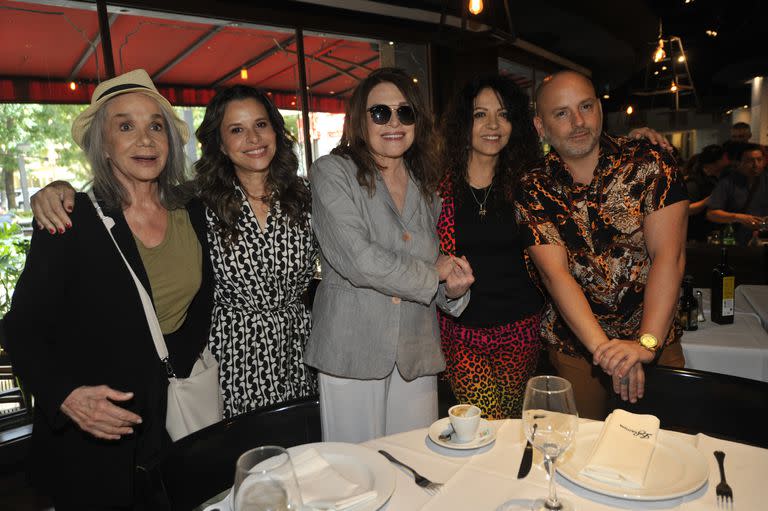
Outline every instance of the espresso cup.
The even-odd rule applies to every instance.
[[[469,442],[475,439],[479,426],[481,415],[481,410],[476,406],[469,404],[460,404],[454,406],[449,409],[449,419],[455,433],[455,441],[459,443],[464,443]]]

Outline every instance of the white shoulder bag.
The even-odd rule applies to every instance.
[[[222,420],[223,398],[219,388],[219,365],[207,347],[203,351],[194,365],[189,378],[177,378],[170,363],[167,347],[150,297],[123,254],[111,231],[115,223],[113,219],[104,215],[91,190],[88,195],[134,280],[139,293],[158,356],[165,366],[168,376],[166,428],[172,440],[176,441],[194,432]]]

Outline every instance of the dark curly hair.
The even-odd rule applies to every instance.
[[[270,199],[270,208],[274,207],[276,201],[280,201],[281,208],[292,223],[305,221],[311,208],[311,196],[306,184],[298,175],[298,158],[294,150],[295,139],[286,128],[284,119],[267,95],[256,89],[243,85],[237,85],[219,91],[207,106],[204,118],[196,133],[202,147],[202,156],[195,164],[195,184],[201,199],[218,216],[218,226],[231,242],[237,238],[237,221],[241,212],[242,201],[235,188],[239,183],[232,161],[221,151],[222,139],[220,128],[229,102],[250,99],[254,99],[265,107],[272,127],[276,134],[276,151],[269,167],[266,184]]]
[[[431,110],[412,78],[404,71],[398,68],[381,68],[372,72],[356,86],[350,99],[344,122],[343,135],[336,148],[332,149],[332,154],[344,156],[352,159],[358,168],[356,177],[359,184],[373,194],[375,190],[376,177],[378,168],[369,146],[367,121],[369,115],[366,107],[369,94],[374,87],[382,83],[391,83],[397,87],[415,112],[416,118],[413,145],[402,155],[411,175],[418,184],[421,194],[431,202],[442,174],[437,155],[434,137],[434,124]]]
[[[542,157],[541,145],[533,123],[533,115],[529,98],[510,78],[503,76],[476,77],[466,84],[453,99],[442,119],[442,144],[443,166],[447,171],[455,191],[468,186],[468,166],[472,145],[474,100],[484,88],[493,90],[506,110],[512,129],[509,142],[500,152],[494,178],[495,187],[489,198],[494,204],[511,200],[520,172],[527,166],[535,162]],[[456,198],[462,194],[455,193]]]

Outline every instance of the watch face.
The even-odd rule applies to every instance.
[[[640,337],[640,344],[646,348],[651,349],[655,349],[658,345],[658,341],[653,335],[645,334]]]

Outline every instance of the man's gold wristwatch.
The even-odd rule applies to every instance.
[[[653,335],[648,333],[643,333],[640,337],[638,341],[641,346],[652,353],[656,354],[660,347],[660,344],[657,338]]]

